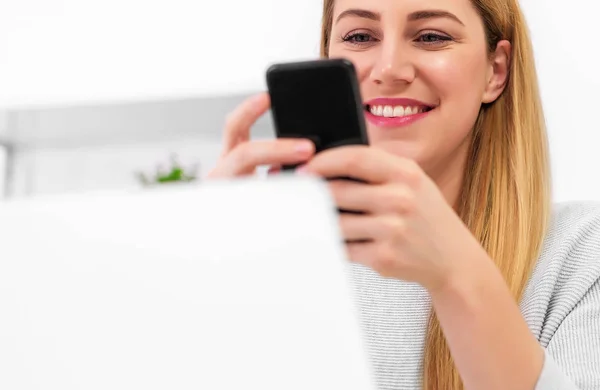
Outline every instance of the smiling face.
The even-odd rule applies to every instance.
[[[489,53],[482,19],[469,0],[335,0],[328,56],[332,58],[346,58],[353,62],[358,72],[370,140],[373,146],[417,161],[434,180],[461,176],[469,146],[473,128],[482,104],[494,101],[501,93],[506,81],[510,44],[503,40],[494,53]]]

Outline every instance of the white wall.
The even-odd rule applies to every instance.
[[[0,199],[4,198],[6,194],[7,166],[8,153],[8,149],[4,145],[0,145]],[[0,110],[0,141],[4,139],[8,132],[9,118],[9,112]]]
[[[3,137],[6,133],[7,132],[8,118],[9,115],[7,111],[0,110],[0,137]]]
[[[208,0],[0,0],[0,106],[39,103],[129,99],[205,94],[262,89],[265,84],[264,72],[268,64],[279,60],[310,57],[317,55],[321,4],[321,0],[230,0],[226,1]]]
[[[600,53],[593,42],[593,37],[598,26],[597,16],[600,11],[600,3],[592,0],[572,0],[568,2],[553,0],[520,0],[526,14],[531,30],[542,92],[542,96],[549,129],[555,187],[556,200],[600,198],[600,154],[598,149],[600,145],[600,122],[597,114],[600,103],[600,74],[597,67],[600,62]]]

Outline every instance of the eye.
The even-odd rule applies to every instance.
[[[447,41],[452,41],[452,38],[448,36],[436,33],[434,33],[428,32],[430,33],[425,33],[420,35],[417,39],[417,42],[423,43],[429,45],[443,44],[449,42]]]
[[[343,42],[347,42],[354,45],[363,45],[372,43],[376,41],[376,40],[371,34],[364,32],[354,32],[348,34],[341,38]]]

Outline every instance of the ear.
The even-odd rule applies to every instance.
[[[503,40],[498,43],[495,51],[490,59],[489,68],[486,87],[483,94],[482,99],[482,103],[490,103],[496,100],[501,94],[505,88],[508,80],[511,58],[512,47],[510,42],[506,40]]]

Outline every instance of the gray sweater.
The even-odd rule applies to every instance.
[[[590,202],[570,202],[556,205],[544,248],[520,305],[521,311],[530,329],[547,353],[542,374],[535,390],[600,390],[600,203]],[[353,263],[352,274],[377,381],[379,389],[420,389],[425,336],[431,303],[427,292],[417,284],[382,278],[369,269]]]

